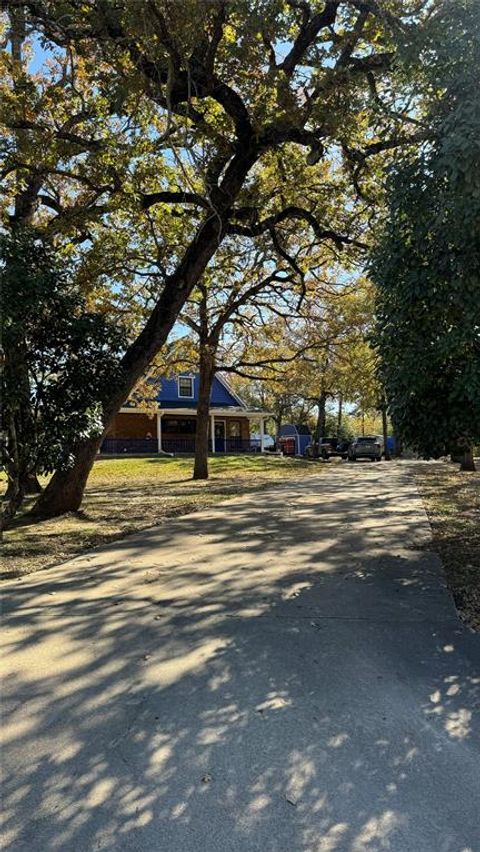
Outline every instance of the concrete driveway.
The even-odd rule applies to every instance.
[[[224,504],[206,512],[179,519],[30,578],[5,584],[3,629],[4,845],[15,852],[126,850],[174,852],[358,852],[478,852],[480,848],[480,637],[467,632],[458,620],[437,557],[428,550],[429,527],[407,465],[332,465],[320,475]]]

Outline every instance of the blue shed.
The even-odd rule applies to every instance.
[[[393,455],[396,454],[396,441],[394,436],[388,436],[387,439],[387,448],[389,452]]]
[[[307,445],[312,441],[312,436],[309,427],[305,425],[285,424],[280,427],[279,437],[290,437],[295,438],[295,455],[303,455]]]

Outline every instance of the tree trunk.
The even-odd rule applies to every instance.
[[[473,452],[473,446],[469,446],[464,452],[462,458],[460,469],[462,471],[470,471],[474,472],[476,469]]]
[[[326,411],[327,393],[322,392],[319,397],[317,403],[318,408],[317,421],[315,431],[315,440],[318,444],[319,437],[325,437],[326,425]]]
[[[215,367],[214,354],[209,346],[201,345],[200,352],[199,369],[200,373],[199,382],[199,391],[197,409],[197,415],[194,468],[193,475],[193,480],[203,480],[208,479],[208,449],[209,439],[208,435],[210,414],[210,399]]]
[[[26,494],[40,493],[42,489],[35,474],[36,442],[36,429],[30,401],[30,384],[26,358],[26,340],[21,339],[4,351],[4,366],[2,380],[5,396],[2,428],[6,439],[3,449],[3,463],[7,475],[8,485],[2,501],[2,529],[8,526],[23,504]]]
[[[326,425],[326,408],[327,394],[322,391],[317,401],[318,410],[316,426],[313,435],[312,449],[314,458],[319,458],[319,440],[321,437],[325,437]]]
[[[391,461],[391,456],[388,447],[388,434],[387,413],[387,409],[386,402],[383,400],[381,409],[382,417],[383,442],[384,444],[384,457],[386,461]]]
[[[64,470],[57,470],[44,491],[39,497],[29,514],[39,518],[54,517],[70,511],[77,511],[81,504],[87,480],[99,448],[103,439],[103,435],[92,438],[85,442],[77,449],[73,466]]]
[[[25,493],[30,495],[41,494],[43,489],[35,474],[28,474],[25,480]]]
[[[31,473],[26,473],[21,478],[23,490],[25,495],[36,495],[41,494],[43,489],[36,475]],[[13,492],[13,483],[10,481],[5,494],[4,499],[9,500],[11,495]]]
[[[340,431],[342,427],[343,411],[343,395],[339,393],[338,404],[337,427],[337,436],[340,436]]]
[[[5,505],[2,512],[2,528],[7,528],[15,516],[24,501],[25,496],[25,492],[22,481],[20,479],[11,480],[8,490],[8,492],[5,496]]]
[[[219,190],[219,199],[213,216],[209,210],[175,271],[167,280],[162,293],[142,331],[126,352],[122,360],[119,378],[112,383],[111,393],[103,400],[104,414],[103,420],[104,431],[102,436],[90,439],[72,448],[74,463],[69,469],[56,472],[33,508],[32,513],[42,517],[53,517],[69,511],[76,511],[80,507],[86,482],[102,440],[115,416],[147,369],[153,359],[164,346],[181,310],[224,237],[229,213],[259,152],[255,147],[247,145],[236,154],[227,168]]]
[[[276,442],[277,446],[280,436],[282,424],[282,418],[283,417],[279,416],[274,418],[275,428]]]
[[[16,514],[23,502],[25,494],[24,487],[24,479],[20,449],[17,439],[17,433],[15,419],[13,412],[8,412],[7,424],[8,440],[8,455],[5,466],[8,479],[8,486],[2,502],[2,530],[7,527]]]

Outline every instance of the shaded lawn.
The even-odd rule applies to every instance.
[[[448,585],[452,593],[461,618],[473,629],[480,631],[480,473],[460,472],[454,465],[439,462],[417,468],[416,481],[424,501],[431,525],[436,549],[443,561],[446,572]]]
[[[193,458],[166,458],[156,457],[103,459],[96,462],[90,476],[81,510],[52,520],[32,522],[26,514],[19,517],[12,528],[5,533],[3,551],[3,576],[19,576],[63,561],[87,549],[162,522],[165,518],[181,515],[213,504],[237,494],[251,493],[294,476],[304,476],[319,472],[324,465],[300,459],[262,456],[239,456],[211,457],[210,462],[210,480],[195,483],[192,479]]]

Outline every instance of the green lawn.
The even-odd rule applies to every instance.
[[[96,462],[89,479],[81,511],[51,520],[32,523],[27,514],[19,517],[4,537],[4,576],[18,576],[58,563],[86,549],[162,522],[166,518],[183,514],[215,503],[235,495],[253,492],[294,476],[318,473],[324,465],[303,460],[272,456],[219,456],[210,458],[210,479],[205,482],[194,482],[191,478],[193,462],[192,458],[155,457],[103,459]]]
[[[441,557],[445,568],[448,584],[461,617],[473,629],[480,631],[480,472],[461,472],[452,464],[439,462],[434,464],[419,466],[416,475],[416,480],[427,511],[432,528],[435,548]]]

